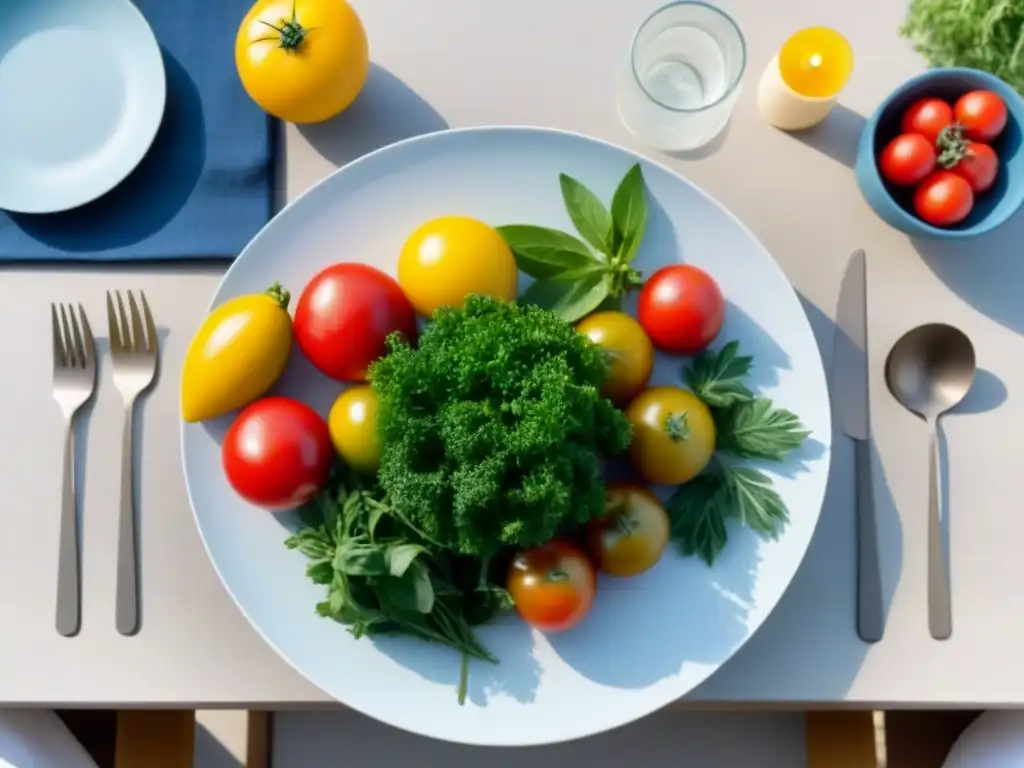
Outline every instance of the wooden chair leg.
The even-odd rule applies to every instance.
[[[269,768],[270,763],[271,713],[257,710],[197,710],[196,716],[195,759],[200,768],[205,762],[222,764],[225,753],[230,756],[230,760],[241,768]]]
[[[876,746],[876,729],[872,711],[823,711],[806,713],[805,718],[807,753],[807,768],[879,768]]]
[[[117,714],[117,724],[114,763],[115,768],[194,768],[195,713],[191,710],[120,710]]]

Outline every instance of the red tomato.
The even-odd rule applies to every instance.
[[[934,173],[923,181],[917,189],[914,196],[914,209],[923,220],[935,226],[950,226],[963,220],[970,212],[973,206],[973,193],[970,186],[966,180],[952,171],[941,170]]]
[[[385,340],[390,333],[397,331],[414,341],[417,331],[415,311],[396,280],[380,271],[361,263],[339,263],[322,270],[305,287],[296,307],[293,323],[296,343],[315,367],[328,376],[337,380],[351,382],[365,380],[370,363],[383,356],[386,351]]]
[[[915,133],[905,133],[895,138],[886,145],[879,158],[879,168],[883,176],[892,183],[901,186],[911,186],[918,183],[934,170],[936,163],[936,152],[934,144],[922,135]]]
[[[542,631],[558,632],[573,627],[584,617],[591,607],[596,591],[596,575],[592,564],[582,550],[565,541],[553,540],[543,545],[517,554],[511,564],[507,581],[507,588],[522,619],[530,625]]]
[[[967,141],[965,144],[966,154],[950,169],[955,173],[965,179],[975,193],[983,192],[991,187],[995,180],[998,169],[998,157],[996,153],[989,145],[976,142]]]
[[[942,129],[954,122],[954,112],[952,107],[943,100],[936,98],[925,98],[919,100],[910,106],[904,114],[901,126],[903,133],[914,133],[919,134],[926,138],[930,144],[934,145]]]
[[[638,320],[656,348],[667,352],[686,355],[696,354],[709,344],[719,333],[724,317],[725,304],[721,290],[712,277],[699,268],[688,265],[671,265],[659,269],[648,279],[639,296]]]
[[[242,410],[227,432],[222,447],[222,462],[228,482],[240,496],[252,504],[274,511],[291,509],[309,500],[326,483],[334,458],[334,453],[327,424],[314,410],[299,401],[284,397],[268,397],[256,401]]]
[[[979,90],[966,93],[957,100],[954,106],[954,114],[956,121],[963,129],[965,138],[975,141],[990,142],[998,136],[1005,127],[1008,117],[1006,105],[998,95],[989,91]]]

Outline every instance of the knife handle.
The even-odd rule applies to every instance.
[[[885,622],[881,577],[878,529],[873,482],[872,457],[872,445],[870,440],[854,440],[855,452],[857,543],[857,572],[858,576],[857,593],[857,614],[858,634],[865,642],[877,642],[883,637]]]

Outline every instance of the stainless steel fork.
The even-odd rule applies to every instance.
[[[130,635],[137,631],[139,610],[135,523],[133,463],[133,412],[137,397],[153,383],[157,369],[158,341],[154,320],[144,294],[140,290],[141,312],[131,291],[127,291],[128,312],[119,291],[115,291],[113,295],[108,291],[106,297],[114,383],[123,396],[125,409],[122,444],[121,490],[116,592],[116,627],[121,634]]]
[[[80,602],[81,598],[77,509],[75,443],[75,416],[95,391],[96,371],[96,359],[93,336],[85,313],[81,306],[51,304],[53,363],[53,395],[61,409],[65,424],[62,489],[62,508],[60,522],[56,603],[56,629],[63,636],[73,636],[79,631],[81,620]]]

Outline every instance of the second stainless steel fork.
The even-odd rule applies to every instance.
[[[116,593],[116,627],[121,634],[130,635],[137,631],[139,613],[133,463],[133,412],[137,397],[153,383],[157,371],[158,341],[154,320],[144,294],[140,291],[141,311],[131,291],[126,291],[128,308],[127,313],[120,292],[115,291],[113,295],[108,291],[106,297],[114,383],[123,396],[125,411],[123,426],[120,506]]]

